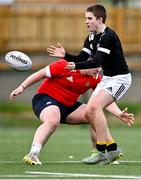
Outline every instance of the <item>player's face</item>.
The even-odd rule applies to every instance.
[[[86,12],[85,16],[86,18],[86,24],[88,28],[89,32],[98,32],[100,23],[100,19],[96,19],[96,18],[93,14],[92,12]]]

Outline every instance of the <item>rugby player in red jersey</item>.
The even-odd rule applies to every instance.
[[[91,69],[87,70],[70,70],[66,69],[67,61],[63,59],[54,62],[42,69],[34,73],[25,79],[16,89],[12,91],[10,95],[10,99],[13,100],[17,95],[22,93],[26,88],[35,83],[43,79],[44,80],[37,90],[37,94],[33,98],[32,102],[34,114],[40,119],[42,124],[39,126],[35,133],[30,151],[22,160],[28,164],[39,165],[43,164],[39,161],[38,157],[42,148],[48,140],[52,133],[56,130],[60,123],[73,124],[89,124],[85,116],[85,111],[86,105],[78,102],[78,98],[89,89],[95,89],[97,85],[101,80],[101,76],[99,74],[100,68]],[[129,114],[126,110],[122,111],[119,109],[115,103],[114,103],[107,107],[108,112],[109,111],[126,123],[133,119],[133,114]],[[107,128],[107,143],[114,141],[110,134],[109,130]],[[91,134],[93,142],[95,141],[94,132],[96,131],[92,128]]]

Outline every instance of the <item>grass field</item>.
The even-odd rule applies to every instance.
[[[117,127],[112,127],[111,130],[113,135],[122,149],[124,153],[124,157],[121,161],[119,165],[86,165],[81,162],[82,159],[88,155],[91,149],[91,145],[88,130],[88,126],[75,126],[61,125],[59,128],[46,145],[43,150],[41,154],[40,159],[44,165],[40,166],[30,166],[22,163],[22,159],[24,155],[28,152],[36,127],[28,128],[15,127],[11,128],[6,128],[4,127],[0,129],[0,179],[68,179],[66,178],[73,179],[99,179],[97,178],[104,179],[102,178],[111,179],[141,179],[141,151],[140,153],[141,146],[140,139],[141,135],[140,128],[134,127],[129,128],[125,126]]]

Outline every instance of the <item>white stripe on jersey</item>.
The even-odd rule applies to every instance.
[[[92,54],[90,50],[84,47],[83,49],[82,47],[82,51],[84,51],[90,55]]]
[[[110,54],[110,50],[105,48],[100,47],[99,46],[98,51],[104,52],[108,54]]]
[[[51,74],[50,70],[49,65],[45,67],[47,77],[50,78],[51,78]]]

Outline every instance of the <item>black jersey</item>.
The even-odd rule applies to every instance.
[[[129,73],[128,67],[124,56],[123,51],[120,40],[119,39],[116,33],[108,27],[106,27],[104,31],[102,33],[96,34],[90,34],[86,39],[84,43],[84,45],[79,55],[77,56],[66,54],[65,59],[69,61],[74,61],[76,66],[76,69],[84,69],[95,68],[101,66],[103,70],[103,74],[107,76],[113,76],[121,74],[125,74]],[[86,60],[90,59],[89,60],[89,61]]]

